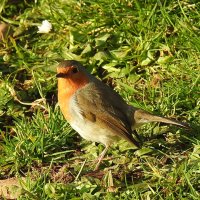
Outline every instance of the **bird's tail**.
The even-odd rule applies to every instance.
[[[181,127],[185,128],[190,129],[190,128],[189,124],[181,122],[171,119],[164,117],[157,116],[149,113],[143,110],[139,109],[138,109],[134,111],[133,117],[134,122],[133,125],[134,123],[134,128],[136,128],[141,125],[145,123],[152,122],[162,122],[167,124],[171,124]]]

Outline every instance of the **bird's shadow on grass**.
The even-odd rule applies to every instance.
[[[164,146],[168,148],[173,147],[173,149],[180,150],[184,151],[190,148],[195,144],[197,140],[200,140],[200,126],[195,124],[192,124],[189,129],[181,129],[177,127],[171,126],[163,133],[149,136],[141,136],[141,139],[143,143],[143,146],[151,146],[155,148],[156,149],[160,149],[161,146]]]

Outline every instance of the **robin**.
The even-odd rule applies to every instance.
[[[140,109],[127,104],[120,95],[108,86],[86,71],[86,69],[78,62],[74,60],[64,60],[57,66],[58,90],[58,100],[62,113],[73,129],[77,131],[84,139],[96,142],[101,143],[105,146],[105,148],[99,157],[95,169],[97,170],[109,147],[115,142],[121,139],[124,139],[139,148],[140,144],[140,140],[138,134],[134,130],[142,124],[150,122],[162,122],[188,128],[187,124],[163,117],[157,116]]]

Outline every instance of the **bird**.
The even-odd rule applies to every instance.
[[[81,137],[87,140],[103,144],[105,148],[99,156],[96,162],[95,170],[98,170],[101,162],[110,146],[114,143],[122,139],[127,141],[139,148],[141,147],[141,140],[135,129],[146,123],[153,122],[162,122],[167,124],[171,124],[185,128],[189,128],[188,124],[164,117],[158,116],[150,113],[142,109],[134,107],[128,104],[116,91],[88,72],[85,67],[83,67],[81,63],[75,60],[62,60],[57,67],[57,72],[56,76],[58,80],[58,103],[64,117],[75,131],[79,133]]]

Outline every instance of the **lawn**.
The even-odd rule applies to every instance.
[[[37,0],[33,1],[19,0],[1,0],[0,7],[0,175],[0,197],[6,199],[101,199],[159,199],[176,200],[200,199],[200,66],[200,2],[196,0],[134,0],[130,1],[116,0],[84,1],[66,0]],[[100,144],[95,144],[81,138],[64,119],[57,103],[57,88],[56,67],[62,59],[79,60],[91,73],[116,90],[129,104],[159,115],[176,119],[190,124],[191,130],[156,123],[146,124],[137,130],[143,142],[142,149],[137,149],[124,141],[120,141],[109,150],[98,171],[93,171],[95,165],[94,161],[102,151],[104,147]],[[38,28],[44,20],[48,20],[53,28],[46,33],[39,33]]]

